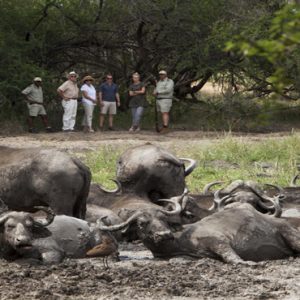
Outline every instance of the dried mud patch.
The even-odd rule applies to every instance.
[[[110,269],[106,270],[103,265],[101,259],[65,260],[62,264],[51,266],[37,266],[19,265],[0,260],[0,299],[7,299],[143,299],[262,299],[300,299],[300,258],[268,262],[252,267],[237,265],[229,265],[215,260],[207,259],[194,260],[183,258],[175,258],[168,260],[154,260],[149,252],[139,245],[128,245],[130,250],[121,251],[122,260],[116,263],[109,261]]]

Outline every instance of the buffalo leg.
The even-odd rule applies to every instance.
[[[240,257],[238,255],[234,250],[228,243],[220,241],[217,241],[211,245],[210,250],[215,254],[221,258],[224,262],[232,264],[240,264],[252,266],[250,265],[256,265],[256,263],[252,261],[245,261]]]

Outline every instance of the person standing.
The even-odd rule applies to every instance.
[[[168,131],[169,121],[169,113],[172,106],[172,101],[174,89],[174,83],[172,79],[168,78],[167,73],[165,70],[161,70],[160,72],[159,70],[159,81],[157,82],[156,87],[153,93],[156,98],[156,103],[157,111],[161,112],[162,118],[163,127],[161,128],[159,132],[161,133],[165,133]]]
[[[27,105],[29,113],[28,121],[29,131],[29,132],[33,133],[37,133],[38,132],[36,128],[34,128],[34,120],[38,115],[40,116],[45,127],[47,132],[51,132],[52,130],[48,123],[48,119],[47,116],[46,111],[43,105],[43,100],[42,79],[39,77],[35,77],[32,84],[25,88],[22,92],[22,93],[26,98]]]
[[[95,87],[93,85],[94,79],[90,76],[86,76],[82,79],[83,84],[80,90],[81,90],[82,94],[82,103],[85,111],[82,123],[85,132],[94,132],[93,128],[92,127],[92,121],[94,108],[97,102],[96,91]]]
[[[58,94],[61,96],[62,100],[62,105],[64,110],[63,119],[63,126],[62,130],[65,132],[73,132],[76,120],[77,108],[77,101],[79,90],[77,84],[77,79],[78,75],[73,71],[68,74],[68,80],[63,83],[57,90]]]
[[[140,76],[137,72],[132,75],[132,83],[129,87],[129,97],[130,95],[129,108],[131,109],[132,117],[132,125],[129,130],[129,132],[135,132],[140,130],[140,123],[144,110],[148,105],[148,103],[146,99],[146,93],[144,84],[140,81]]]
[[[118,91],[118,87],[113,81],[113,77],[111,74],[107,74],[106,77],[106,82],[105,82],[100,85],[99,92],[99,102],[101,110],[100,114],[99,123],[100,130],[103,130],[104,121],[105,119],[105,115],[108,114],[109,116],[109,130],[114,130],[113,125],[113,118],[116,113],[117,109],[120,105],[120,97]]]

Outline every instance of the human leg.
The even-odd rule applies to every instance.
[[[87,103],[85,111],[86,119],[86,125],[88,129],[89,132],[93,132],[92,125],[92,120],[94,108],[94,105],[88,105]]]
[[[62,105],[64,110],[63,119],[63,125],[62,129],[63,131],[68,130],[72,129],[71,128],[70,122],[72,113],[72,104],[70,102],[71,100],[68,101],[62,100]]]
[[[116,113],[116,102],[110,102],[109,105],[108,109],[109,117],[109,129],[113,129],[113,120],[114,116]]]
[[[167,112],[162,112],[162,119],[163,125],[164,127],[168,127],[169,123],[169,113]]]
[[[113,127],[113,116],[115,115],[109,114],[109,129],[112,129]]]
[[[77,107],[78,103],[77,100],[73,99],[70,100],[71,104],[71,112],[70,125],[70,129],[73,130],[74,130],[75,122],[76,124]]]
[[[135,118],[135,124],[136,128],[139,128],[141,119],[144,111],[144,107],[138,107],[136,111]]]
[[[133,132],[135,129],[135,117],[137,108],[136,107],[132,107],[131,110],[132,120],[132,124],[129,130],[129,132]]]

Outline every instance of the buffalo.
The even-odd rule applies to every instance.
[[[188,256],[196,258],[200,258],[207,257],[221,260],[227,263],[252,265],[259,261],[280,259],[300,254],[300,232],[285,220],[264,214],[260,213],[251,205],[247,203],[232,203],[225,207],[223,211],[217,212],[193,224],[184,225],[182,230],[166,235],[165,232],[162,236],[159,232],[153,232],[153,228],[146,222],[142,213],[137,213],[125,222],[116,226],[99,226],[101,230],[113,231],[122,229],[135,219],[138,223],[138,233],[144,244],[153,254],[156,258],[169,258],[179,256]]]
[[[16,211],[7,211],[2,213],[0,217],[0,254],[2,258],[15,261],[26,260],[33,262],[40,262],[44,264],[60,263],[65,257],[76,258],[83,258],[90,255],[86,255],[90,250],[101,244],[105,241],[110,240],[114,245],[115,253],[110,253],[118,256],[117,243],[113,237],[109,232],[102,232],[98,225],[90,226],[86,221],[69,216],[63,215],[55,216],[49,208],[39,208],[47,212],[46,222],[41,222],[40,218],[34,217],[31,213]]]
[[[91,174],[89,170],[81,161],[63,152],[51,149],[15,149],[4,147],[0,147],[0,197],[7,205],[11,210],[22,211],[31,211],[34,206],[50,206],[56,214],[63,214],[84,219],[86,208],[86,200],[88,195],[91,178]]]
[[[131,193],[138,195],[142,197],[146,197],[154,201],[161,198],[168,198],[182,194],[185,188],[185,177],[189,175],[194,169],[196,167],[196,163],[194,160],[185,158],[178,158],[169,152],[162,148],[151,144],[146,144],[141,146],[133,147],[125,151],[117,161],[117,180],[121,183],[122,192],[126,194]],[[186,168],[184,164],[186,160],[190,163]]]

